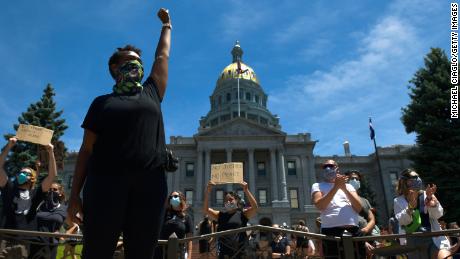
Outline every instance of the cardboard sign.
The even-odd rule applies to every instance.
[[[243,163],[239,162],[235,162],[231,163],[215,164],[211,165],[211,181],[212,181],[217,184],[232,183],[239,183],[243,182]]]
[[[30,125],[20,124],[16,134],[16,137],[18,140],[25,141],[37,144],[46,145],[50,144],[53,134],[54,131],[44,128],[36,126]]]

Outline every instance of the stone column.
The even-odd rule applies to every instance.
[[[314,159],[312,156],[308,156],[309,171],[310,181],[310,188],[311,186],[311,185],[317,182],[316,175]]]
[[[200,147],[197,151],[197,169],[195,173],[196,173],[196,188],[195,186],[196,192],[196,202],[201,203],[203,199],[203,188],[204,190],[203,183],[203,149],[201,148]]]
[[[310,192],[311,186],[314,183],[311,183],[310,175],[309,174],[307,157],[305,155],[301,155],[301,165],[302,181],[303,191],[302,195],[304,198],[304,204],[302,205],[311,205],[311,196]]]
[[[227,163],[233,162],[232,161],[232,151],[234,151],[230,148],[228,148],[226,149]],[[232,191],[233,187],[233,184],[226,184],[226,188],[227,192],[228,192]]]
[[[210,177],[211,161],[210,160],[211,152],[213,152],[209,149],[205,149],[205,172],[204,179],[205,183],[203,187],[203,190],[206,188],[208,181],[209,183]]]
[[[270,165],[271,171],[271,195],[272,201],[278,201],[278,180],[276,164],[276,150],[275,148],[271,148],[270,151],[270,157],[271,167]]]
[[[249,148],[248,150],[249,172],[249,190],[253,193],[255,193],[256,189],[255,180],[254,159],[254,150],[253,148]]]
[[[285,166],[284,149],[281,147],[278,148],[279,162],[279,167],[281,186],[281,201],[286,202],[284,201],[288,201],[287,196],[287,190],[286,173]]]
[[[309,155],[304,158],[307,162],[307,171],[309,183],[307,187],[306,185],[306,191],[309,193],[305,196],[308,197],[310,201],[310,204],[305,204],[304,207],[304,211],[307,215],[307,222],[310,222],[307,224],[311,229],[311,227],[315,227],[313,223],[320,213],[318,209],[313,205],[311,203],[311,196],[310,192],[312,184],[317,182],[316,179],[316,174],[315,170],[314,159],[312,156],[313,155]],[[302,160],[304,160],[303,157]]]

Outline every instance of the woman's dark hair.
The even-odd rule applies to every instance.
[[[170,200],[172,196],[173,193],[178,193],[178,194],[180,198],[180,205],[181,209],[180,211],[176,211],[182,216],[185,216],[185,211],[186,211],[188,207],[186,202],[186,198],[184,194],[182,192],[178,191],[174,191],[169,194],[167,202],[167,211],[170,212],[176,212],[172,207],[171,203],[170,205]]]
[[[359,172],[361,171],[355,170],[348,170],[350,171],[346,171],[345,174],[347,176],[351,176],[351,174],[354,174],[358,175],[358,176],[361,182],[362,180],[363,182],[363,177],[361,173]]]
[[[235,199],[237,203],[237,205],[239,209],[243,209],[244,207],[244,205],[240,196],[236,193],[232,191],[230,192],[226,192],[224,196],[225,198],[228,194],[229,195]],[[224,200],[225,202],[225,199]]]
[[[109,67],[109,71],[113,79],[114,78],[115,80],[116,76],[110,67],[112,64],[116,64],[120,61],[121,55],[120,51],[121,52],[126,51],[132,51],[138,54],[140,58],[141,54],[141,50],[132,45],[129,44],[121,48],[117,48],[117,49],[112,55],[109,59],[108,65]]]

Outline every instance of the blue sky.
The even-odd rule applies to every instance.
[[[131,43],[142,49],[146,71],[150,69],[161,25],[155,14],[161,6],[170,9],[173,27],[169,85],[163,105],[167,139],[171,135],[191,136],[197,132],[199,118],[207,113],[210,107],[209,99],[221,70],[231,62],[230,50],[238,39],[244,51],[243,61],[254,69],[269,98],[268,105],[272,113],[279,115],[282,130],[290,134],[309,132],[314,140],[318,140],[314,153],[318,155],[343,154],[342,142],[350,141],[352,154],[366,155],[374,151],[369,136],[368,117],[372,116],[379,146],[414,143],[415,136],[406,134],[400,121],[401,109],[409,103],[407,84],[417,70],[423,65],[423,58],[432,47],[441,47],[449,54],[450,27],[450,2],[434,0],[394,1],[316,1],[294,0],[285,1],[257,0],[247,1],[241,0],[153,1],[135,0],[19,1],[3,1],[0,13],[0,56],[5,64],[0,71],[0,130],[2,134],[12,131],[12,125],[29,104],[39,99],[46,84],[51,83],[56,91],[56,100],[69,127],[63,139],[70,150],[79,150],[83,131],[80,126],[90,103],[96,96],[110,92],[113,84],[107,69],[107,60],[116,47]]]

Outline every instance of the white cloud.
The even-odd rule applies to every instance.
[[[352,139],[357,145],[358,153],[369,151],[368,144],[366,122],[368,116],[372,116],[380,124],[379,133],[381,143],[386,144],[408,143],[413,142],[414,136],[406,134],[400,121],[401,107],[407,104],[408,100],[406,85],[418,68],[423,65],[422,61],[432,44],[437,41],[436,30],[432,31],[422,24],[429,21],[432,10],[425,12],[406,11],[409,6],[402,1],[396,1],[389,8],[387,14],[381,17],[366,33],[352,31],[352,35],[361,35],[355,47],[354,56],[345,60],[341,60],[331,64],[330,68],[307,73],[290,75],[286,80],[285,86],[276,90],[270,95],[271,105],[280,115],[285,127],[290,128],[310,128],[314,127],[313,138],[321,140],[315,148],[316,152],[329,154],[341,150],[341,143],[346,139]],[[302,119],[295,118],[302,113]],[[426,5],[428,1],[418,1]],[[322,50],[313,50],[313,54]],[[304,53],[309,54],[304,48]]]
[[[330,96],[339,94],[343,91],[365,89],[371,86],[381,85],[381,82],[386,82],[391,71],[398,68],[403,69],[411,67],[414,62],[412,58],[421,51],[414,28],[399,18],[391,16],[385,18],[371,30],[367,37],[362,40],[358,51],[359,55],[355,58],[335,65],[328,71],[317,71],[312,75],[300,76],[296,76],[302,82],[295,82],[302,84],[303,91],[316,101],[320,101],[330,97]]]

